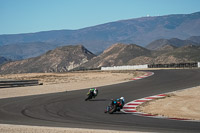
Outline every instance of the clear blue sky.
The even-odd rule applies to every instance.
[[[69,29],[78,29],[105,23],[120,20],[142,17],[149,15],[152,16],[174,14],[187,14],[200,11],[200,0],[0,0],[0,34],[9,34],[26,33],[44,31],[52,30]]]

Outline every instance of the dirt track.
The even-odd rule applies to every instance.
[[[15,79],[20,80],[37,79],[44,84],[40,86],[24,87],[9,88],[5,89],[0,89],[0,98],[16,97],[21,96],[33,95],[51,93],[67,91],[83,89],[95,87],[108,85],[120,83],[130,81],[131,78],[139,76],[145,74],[142,72],[133,71],[125,72],[119,72],[121,71],[115,72],[109,72],[93,71],[91,72],[83,72],[63,73],[41,73],[21,74],[1,75],[0,79]]]

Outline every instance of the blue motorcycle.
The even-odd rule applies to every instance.
[[[108,111],[109,114],[113,114],[113,113],[121,110],[122,109],[122,105],[120,101],[115,101],[117,100],[113,101],[112,101],[111,105],[107,106],[105,111],[103,112],[107,113]]]

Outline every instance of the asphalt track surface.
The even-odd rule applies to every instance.
[[[182,121],[163,119],[152,118],[133,115],[132,114],[116,113],[111,115],[109,114],[105,114],[104,111],[105,107],[110,103],[110,99],[120,98],[118,97],[124,96],[127,102],[132,101],[132,100],[149,96],[183,89],[200,85],[200,69],[194,69],[190,70],[163,70],[151,71],[155,73],[153,76],[139,80],[114,85],[99,87],[99,94],[94,100],[88,101],[84,101],[88,89],[59,93],[40,95],[21,97],[16,98],[0,99],[0,123],[7,124],[32,125],[40,126],[67,127],[81,128],[98,129],[109,129],[131,131],[143,131],[166,132],[179,132],[183,133],[194,132],[200,132],[200,122],[192,122]]]

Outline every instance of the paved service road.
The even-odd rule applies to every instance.
[[[191,70],[187,69],[185,70],[162,70],[152,71],[155,73],[153,76],[139,80],[109,86],[99,87],[99,94],[94,100],[90,101],[84,101],[88,89],[75,91],[51,94],[24,97],[3,99],[0,100],[0,123],[13,124],[36,125],[46,126],[69,127],[91,128],[104,129],[126,130],[137,131],[145,131],[168,132],[191,132],[200,132],[200,122],[190,122],[173,120],[152,118],[137,116],[130,114],[118,113],[110,115],[111,114],[105,114],[104,111],[105,107],[110,103],[110,99],[118,98],[124,96],[127,102],[140,98],[167,92],[183,89],[200,85],[200,69],[193,69]]]

